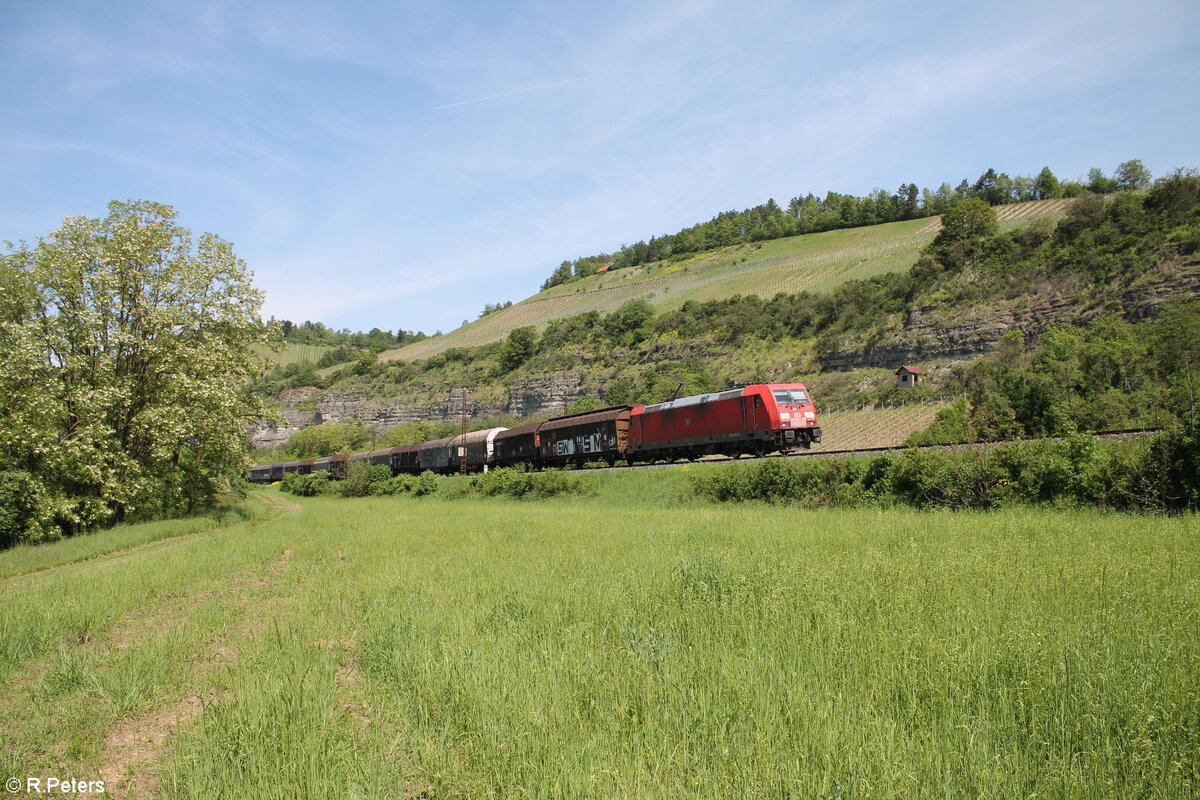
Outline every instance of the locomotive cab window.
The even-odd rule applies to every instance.
[[[777,403],[786,404],[801,404],[808,403],[809,399],[806,393],[802,390],[774,390],[774,396]]]

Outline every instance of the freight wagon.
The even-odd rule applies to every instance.
[[[535,441],[540,466],[560,466],[570,463],[582,464],[588,461],[606,461],[611,467],[617,458],[626,458],[629,440],[630,416],[633,406],[624,405],[555,418],[542,423],[535,433]]]

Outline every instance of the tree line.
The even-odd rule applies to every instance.
[[[278,320],[272,316],[268,322],[268,326],[278,326],[280,334],[285,342],[380,352],[391,347],[419,342],[431,337],[421,331],[413,331],[400,328],[394,333],[374,327],[368,332],[353,332],[347,328],[336,330],[328,327],[320,322],[305,321],[299,324],[287,319]],[[330,363],[341,363],[339,360]]]
[[[619,269],[750,242],[762,241],[804,234],[941,215],[963,200],[977,198],[994,205],[1150,188],[1153,176],[1140,159],[1134,159],[1121,163],[1109,178],[1100,167],[1091,168],[1085,181],[1060,181],[1047,166],[1035,176],[1010,176],[989,167],[973,184],[964,178],[956,187],[944,182],[936,189],[920,188],[914,183],[902,183],[894,193],[880,188],[863,197],[829,191],[822,199],[811,193],[793,197],[784,209],[773,198],[751,209],[722,212],[709,221],[646,241],[621,246],[617,251],[563,261],[541,286],[542,290],[596,273],[603,266]]]

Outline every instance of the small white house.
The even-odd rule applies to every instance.
[[[896,371],[898,388],[911,388],[917,385],[921,377],[926,374],[924,370],[919,367],[905,365]]]

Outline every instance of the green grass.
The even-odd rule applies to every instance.
[[[595,497],[536,502],[396,498],[296,500],[297,509],[0,584],[0,770],[7,775],[63,774],[178,797],[1181,797],[1195,792],[1200,775],[1200,525],[1194,516],[1167,518],[1014,510],[983,515],[708,507],[685,492],[690,467],[586,476],[598,486]]]
[[[143,524],[125,525],[99,535],[87,535],[50,543],[21,545],[0,553],[0,580],[111,554],[118,551],[214,529],[262,512],[261,502],[240,501],[227,503],[207,512],[186,517]]]

